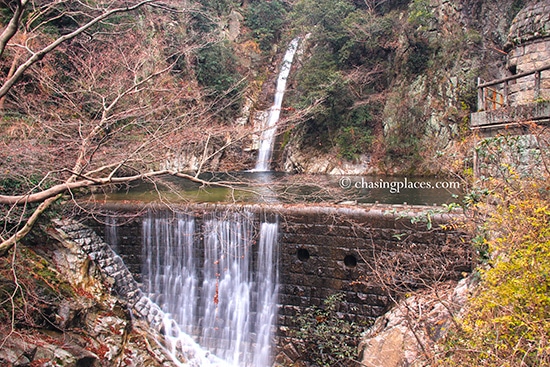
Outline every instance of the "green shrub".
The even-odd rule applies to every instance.
[[[538,150],[532,148],[527,136],[508,136],[504,135],[483,139],[476,148],[479,161],[479,167],[484,175],[480,177],[480,194],[465,197],[483,222],[478,230],[480,234],[474,243],[483,262],[479,270],[479,285],[469,302],[459,328],[449,335],[447,342],[448,354],[441,364],[448,366],[550,366],[550,360],[550,238],[550,198],[546,157],[541,152],[549,151],[544,138],[539,137]]]
[[[430,4],[430,0],[413,0],[409,6],[409,16],[408,21],[412,26],[421,30],[425,30],[430,29],[432,25],[436,20],[436,18],[432,12],[432,9]]]
[[[200,84],[213,90],[219,92],[224,92],[233,87],[240,77],[236,69],[236,59],[231,50],[231,46],[226,43],[218,43],[214,44],[210,44],[200,49],[197,54],[197,78]]]
[[[31,174],[27,177],[20,177],[9,175],[0,175],[0,194],[8,195],[21,194],[38,191],[40,189],[46,189],[50,188],[53,184],[53,182],[49,180],[45,180],[40,176],[35,174]]]
[[[405,66],[406,68],[411,74],[416,75],[422,74],[428,67],[431,58],[432,50],[428,42],[422,39],[414,40],[410,45],[410,52],[406,61]]]
[[[518,179],[509,186],[510,177],[503,180],[492,179],[491,201],[501,203],[495,208],[486,206],[489,218],[479,231],[485,236],[476,238],[476,247],[484,250],[484,265],[479,270],[479,285],[469,301],[465,314],[459,322],[460,327],[449,335],[446,342],[447,354],[440,364],[447,366],[492,366],[496,367],[529,366],[550,366],[550,200],[547,183],[543,180],[522,182]]]
[[[273,44],[275,44],[280,37],[280,35],[282,28],[285,23],[286,11],[283,5],[280,1],[274,0],[276,1],[267,2],[261,1],[250,4],[250,5],[246,14],[245,24],[251,29],[254,37],[258,42],[261,50],[266,51],[270,50]]]
[[[302,353],[304,358],[315,366],[329,367],[330,366],[354,366],[359,365],[354,360],[357,355],[357,347],[359,340],[360,334],[367,325],[359,325],[345,319],[343,315],[338,312],[338,308],[344,299],[344,294],[335,294],[326,298],[322,307],[308,307],[303,314],[298,316],[297,321],[298,329],[295,336],[301,340]]]
[[[300,0],[294,5],[292,15],[294,25],[299,28],[303,28],[304,32],[310,32],[313,42],[329,49],[334,54],[336,59],[338,59],[338,55],[343,46],[349,41],[350,37],[346,24],[346,18],[355,11],[356,7],[352,2],[341,0]]]
[[[296,86],[289,99],[298,108],[305,108],[311,105],[317,105],[305,123],[305,143],[319,148],[328,147],[337,147],[341,158],[353,160],[360,154],[368,151],[373,140],[372,131],[376,109],[373,104],[356,104],[350,89],[350,85],[353,81],[346,80],[342,72],[338,72],[338,66],[333,54],[326,48],[319,48],[301,68],[296,77],[297,81]]]
[[[209,45],[200,49],[197,53],[197,58],[196,73],[198,82],[210,91],[209,99],[215,101],[215,105],[219,110],[218,114],[229,119],[240,109],[241,93],[245,86],[242,82],[242,77],[237,69],[238,62],[228,42],[209,44]]]
[[[339,134],[335,139],[339,148],[339,153],[341,157],[350,160],[356,159],[360,154],[365,153],[369,149],[373,139],[370,129],[363,127],[357,127],[349,126],[341,129]]]
[[[221,16],[226,15],[230,13],[232,9],[233,9],[239,6],[235,0],[199,0],[199,3],[202,4],[205,10],[213,13],[217,16]]]

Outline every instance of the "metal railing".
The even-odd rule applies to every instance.
[[[543,71],[550,70],[550,64],[543,67],[527,72],[525,72],[489,82],[484,82],[478,77],[478,111],[489,110],[494,110],[509,105],[509,83],[518,79],[533,75],[535,76],[533,89],[534,93],[534,100],[535,100],[541,97],[541,75]],[[500,88],[497,87],[502,84]]]

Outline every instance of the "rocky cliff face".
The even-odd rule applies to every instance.
[[[167,366],[172,364],[155,340],[148,325],[133,318],[127,308],[126,302],[111,294],[112,285],[108,279],[101,276],[97,268],[79,247],[53,240],[46,236],[37,236],[32,240],[37,244],[30,248],[20,245],[11,256],[0,258],[0,290],[4,304],[0,312],[2,323],[0,327],[0,365],[7,366]]]
[[[505,46],[513,17],[523,5],[521,1],[507,0],[498,2],[464,0],[460,1],[434,0],[424,1],[417,0],[394,12],[392,18],[395,33],[393,49],[388,57],[387,87],[377,95],[383,106],[377,117],[382,127],[371,150],[357,156],[353,163],[338,156],[338,149],[331,149],[324,153],[312,146],[307,146],[301,138],[294,139],[286,146],[283,165],[285,170],[312,173],[430,173],[448,170],[460,173],[468,164],[470,153],[462,149],[462,144],[469,136],[469,114],[476,110],[477,78],[489,80],[507,76]]]
[[[450,172],[464,174],[471,166],[469,115],[477,109],[477,81],[501,78],[510,75],[508,60],[516,52],[508,47],[522,38],[509,32],[525,34],[526,24],[512,24],[514,17],[520,10],[542,1],[514,0],[493,1],[479,0],[412,0],[383,2],[373,7],[357,6],[352,16],[334,22],[325,32],[342,33],[328,43],[337,43],[346,38],[353,40],[344,47],[324,44],[323,37],[331,38],[334,34],[314,35],[304,46],[304,54],[299,57],[289,81],[289,93],[283,106],[280,136],[277,142],[273,169],[289,172],[336,174],[411,174]],[[241,112],[236,122],[251,132],[259,129],[253,125],[255,113],[271,106],[278,64],[291,33],[316,32],[314,27],[303,26],[304,19],[296,21],[300,14],[289,16],[285,25],[288,34],[275,40],[270,51],[258,50],[258,42],[251,40],[251,31],[246,27],[247,19],[235,15],[247,12],[244,6],[228,18],[224,33],[236,52],[238,66],[246,73],[249,84],[245,91]],[[235,154],[220,154],[209,167],[215,169],[252,167],[258,133],[242,140],[242,151]],[[319,53],[330,53],[336,59],[357,57],[346,66],[339,65],[325,75],[305,76],[311,69],[320,74],[327,70],[311,68],[308,62],[319,63]],[[352,110],[359,110],[367,105],[368,115],[367,120],[339,127],[335,121]],[[316,84],[320,92],[318,100],[304,108],[304,83]],[[531,34],[545,32],[544,9],[536,21],[540,28],[528,30]],[[307,0],[303,0],[287,7],[288,15],[297,12],[295,8],[309,9]],[[358,131],[369,129],[368,143],[358,143],[364,138]],[[186,153],[184,161],[198,160]],[[197,149],[195,155],[200,158],[201,150]],[[324,106],[324,102],[341,106]],[[315,121],[320,115],[324,122]],[[320,106],[330,111],[319,111]],[[347,96],[333,97],[339,93]]]

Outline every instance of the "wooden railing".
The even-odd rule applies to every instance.
[[[489,110],[494,110],[509,105],[509,82],[512,81],[529,76],[534,75],[535,77],[533,89],[534,93],[534,100],[538,99],[541,95],[541,75],[543,71],[550,70],[550,64],[536,70],[525,72],[504,78],[488,82],[484,82],[478,77],[478,111]]]

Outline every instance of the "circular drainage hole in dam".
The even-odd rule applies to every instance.
[[[297,254],[298,259],[301,261],[307,261],[310,257],[309,251],[306,249],[300,248],[302,249],[298,249]]]
[[[357,264],[357,258],[353,255],[347,255],[346,257],[345,255],[344,262],[345,266],[350,267],[355,267]]]

